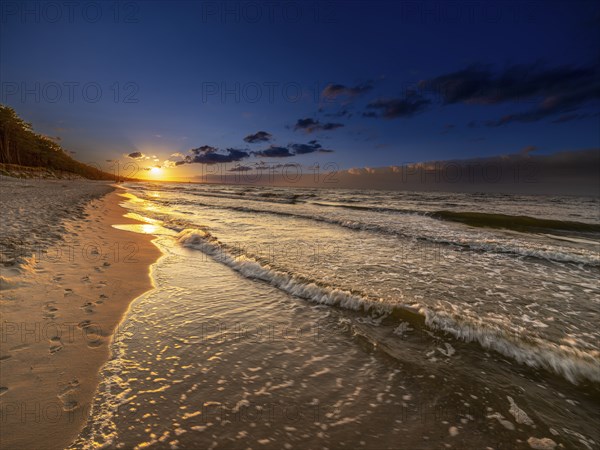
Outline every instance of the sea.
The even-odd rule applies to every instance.
[[[595,197],[325,189],[145,182],[122,184],[122,204],[141,225],[115,225],[129,231],[153,235],[163,255],[150,269],[155,288],[133,301],[111,344],[112,357],[103,368],[89,421],[71,448],[262,449],[600,449],[600,198]]]

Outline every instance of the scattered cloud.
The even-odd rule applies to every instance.
[[[229,148],[223,151],[211,146],[205,145],[200,147],[190,150],[191,155],[187,155],[185,158],[185,163],[191,164],[192,163],[212,164],[234,162],[239,161],[250,156],[250,155],[247,151]]]
[[[230,172],[244,172],[248,171],[253,170],[253,167],[250,166],[246,166],[240,165],[233,168],[229,169]]]
[[[294,151],[296,155],[307,154],[316,152],[325,153],[330,153],[334,150],[324,149],[316,140],[312,140],[307,144],[290,144],[289,147]]]
[[[513,65],[498,73],[493,73],[489,65],[473,65],[459,71],[440,76],[429,80],[424,80],[419,83],[419,89],[440,97],[443,105],[459,104],[457,103],[491,105],[507,102],[534,104],[533,108],[527,109],[523,112],[506,115],[498,120],[486,121],[487,126],[498,126],[513,122],[532,122],[557,114],[572,111],[589,102],[600,99],[600,73],[598,64],[580,67],[566,66],[547,68],[539,63],[524,65]]]
[[[259,151],[253,153],[257,156],[266,157],[290,157],[295,155],[286,147],[274,146],[270,146],[269,148]]]
[[[367,82],[352,87],[339,84],[330,84],[326,86],[322,92],[322,97],[329,99],[334,99],[341,96],[354,97],[363,94],[372,90],[373,86],[372,82]]]
[[[424,110],[431,102],[430,100],[414,92],[408,92],[403,98],[391,99],[381,99],[373,101],[367,105],[367,109],[372,110],[363,113],[363,117],[379,117],[389,119],[410,117]]]
[[[334,130],[338,128],[345,126],[340,123],[322,123],[317,120],[310,118],[305,118],[303,119],[298,119],[294,127],[295,131],[301,130],[309,134],[318,131],[327,131]]]
[[[257,143],[268,142],[272,140],[273,136],[269,133],[265,131],[259,131],[256,133],[245,136],[243,140],[248,143]]]
[[[145,155],[141,152],[132,152],[127,155],[127,157],[134,159],[141,159],[145,157]]]

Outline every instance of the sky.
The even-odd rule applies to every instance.
[[[54,137],[79,160],[110,170],[116,166],[126,175],[190,180],[217,165],[231,173],[266,165],[299,164],[303,167],[334,165],[340,170],[392,166],[424,161],[467,159],[534,152],[538,155],[600,147],[600,4],[592,1],[499,1],[323,1],[230,1],[0,2],[0,103],[11,106],[39,132]]]

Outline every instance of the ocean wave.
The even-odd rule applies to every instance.
[[[438,219],[462,223],[470,226],[488,228],[500,228],[526,232],[537,232],[541,230],[570,231],[585,233],[592,233],[596,234],[600,233],[600,224],[596,224],[581,222],[544,219],[527,216],[518,216],[502,214],[496,214],[476,212],[448,211],[437,211],[430,214],[431,217]]]
[[[361,292],[353,292],[321,284],[313,280],[276,268],[243,254],[235,254],[230,251],[227,245],[222,243],[207,231],[195,229],[185,229],[178,234],[176,239],[183,246],[199,250],[231,268],[247,278],[262,280],[290,294],[315,303],[338,307],[355,311],[383,313],[402,321],[407,320],[414,326],[420,326],[450,334],[457,340],[476,343],[482,347],[499,353],[529,367],[545,369],[561,376],[575,384],[581,381],[600,382],[600,361],[598,352],[588,352],[546,341],[527,340],[521,336],[512,335],[500,329],[496,329],[483,323],[474,323],[420,305],[394,304],[375,298],[370,298]]]
[[[528,257],[555,262],[580,264],[595,267],[600,266],[600,255],[596,252],[586,252],[576,253],[559,248],[542,248],[523,245],[513,239],[504,241],[492,242],[488,239],[478,241],[469,236],[459,240],[454,236],[449,237],[428,235],[419,230],[417,234],[412,232],[408,233],[385,225],[363,222],[341,218],[308,215],[291,212],[259,209],[246,206],[216,205],[194,201],[189,203],[192,205],[218,209],[234,210],[234,211],[290,217],[305,219],[339,226],[357,231],[365,231],[381,233],[411,239],[456,247],[465,250],[479,252],[489,252],[520,257]],[[427,214],[417,214],[426,220]]]

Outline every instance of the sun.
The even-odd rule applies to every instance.
[[[150,169],[150,173],[154,175],[160,175],[162,173],[162,169],[158,167],[153,167]]]

